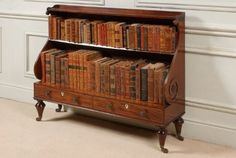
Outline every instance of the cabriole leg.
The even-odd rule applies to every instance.
[[[37,110],[38,114],[38,118],[37,116],[36,121],[41,121],[44,109],[46,105],[45,104],[42,100],[38,100],[38,101],[35,106]]]
[[[180,117],[174,121],[175,126],[176,130],[176,138],[182,141],[184,140],[184,137],[181,136],[182,124],[183,126],[184,120]]]
[[[164,153],[168,153],[168,149],[164,148],[166,138],[167,134],[167,130],[165,128],[161,128],[158,132],[159,136],[159,140],[161,151]]]

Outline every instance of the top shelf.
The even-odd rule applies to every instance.
[[[129,17],[133,17],[136,18],[138,17],[141,18],[156,19],[173,20],[175,24],[176,23],[182,18],[186,15],[185,14],[184,12],[176,12],[160,11],[132,9],[123,9],[111,8],[91,7],[62,5],[55,5],[52,7],[47,8],[47,12],[46,13],[47,15],[51,14],[54,15],[62,13],[77,14],[91,15],[110,16]]]

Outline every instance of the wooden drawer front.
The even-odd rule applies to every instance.
[[[163,121],[163,112],[161,110],[154,108],[149,108],[134,104],[131,104],[123,102],[124,103],[119,103],[119,107],[116,109],[116,113],[121,115],[129,117],[134,118],[145,120],[151,121],[159,123],[162,123]]]
[[[81,94],[76,94],[65,91],[55,90],[54,89],[45,87],[38,86],[34,88],[38,89],[35,92],[35,97],[38,97],[44,99],[48,101],[52,101],[62,103],[69,104],[77,106],[90,107],[92,107],[92,97],[90,96],[85,95]]]
[[[96,97],[95,99],[94,97],[93,108],[96,110],[98,110],[106,112],[113,113],[116,111],[117,105],[116,105],[117,103],[116,102],[109,99],[102,98]]]

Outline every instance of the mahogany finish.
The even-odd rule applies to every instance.
[[[135,120],[145,124],[150,124],[159,128],[158,130],[160,147],[162,152],[166,153],[169,151],[164,147],[167,134],[166,127],[173,122],[176,128],[176,135],[177,139],[182,140],[181,131],[184,122],[181,117],[185,112],[185,32],[185,13],[181,12],[152,11],[148,10],[126,9],[103,8],[93,7],[70,6],[65,5],[56,5],[53,7],[47,9],[47,14],[57,15],[63,17],[81,17],[96,20],[112,20],[153,24],[165,24],[175,26],[178,32],[177,46],[176,51],[172,54],[163,54],[160,52],[153,53],[135,50],[134,51],[114,48],[90,45],[77,44],[49,39],[42,50],[43,51],[51,48],[70,49],[87,48],[96,50],[100,50],[110,56],[121,55],[128,51],[128,54],[132,56],[141,57],[145,56],[146,58],[157,59],[170,64],[170,68],[167,76],[164,82],[164,96],[165,101],[163,105],[151,103],[143,101],[136,101],[128,99],[119,99],[109,96],[103,96],[96,94],[92,94],[85,92],[74,91],[70,89],[63,89],[47,86],[42,84],[41,81],[34,83],[34,99],[37,100],[36,107],[38,114],[37,121],[40,121],[42,117],[45,105],[43,101],[47,101],[56,103],[59,105],[55,112],[61,112],[63,105],[66,105],[74,107],[81,107],[87,109],[98,111],[112,115]],[[39,53],[39,56],[34,67],[34,72],[37,79],[42,80],[42,66]]]

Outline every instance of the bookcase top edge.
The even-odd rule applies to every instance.
[[[61,13],[80,14],[97,15],[106,16],[134,17],[146,18],[161,19],[167,19],[171,20],[182,19],[184,16],[185,18],[185,12],[164,11],[160,10],[154,10],[134,9],[130,9],[116,8],[96,7],[81,6],[75,5],[54,5],[53,7],[49,7],[48,6],[46,14],[48,15],[51,14],[57,15],[55,14]]]

